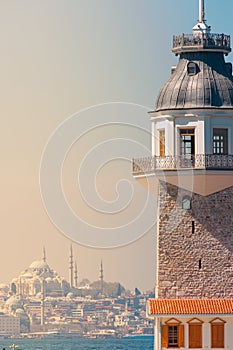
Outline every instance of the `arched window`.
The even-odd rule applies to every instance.
[[[182,209],[186,210],[190,210],[191,208],[191,198],[188,196],[184,196],[182,200]]]

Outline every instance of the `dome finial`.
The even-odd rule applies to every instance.
[[[205,11],[204,0],[199,0],[199,17],[198,22],[193,28],[193,32],[196,33],[210,33],[211,29],[211,27],[207,25],[205,17]]]
[[[205,13],[204,0],[199,0],[199,23],[205,23]]]

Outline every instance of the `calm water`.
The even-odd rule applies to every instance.
[[[4,340],[0,339],[0,350],[4,347],[8,350],[11,349],[8,347],[14,343],[19,346],[21,350],[80,350],[78,349],[85,350],[153,350],[153,339],[23,339]]]

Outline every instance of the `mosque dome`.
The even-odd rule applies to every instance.
[[[25,313],[25,311],[21,308],[17,308],[19,309],[16,309],[15,313],[18,315],[26,314]]]
[[[33,296],[37,298],[41,298],[42,285],[44,282],[44,289],[46,296],[50,295],[55,296],[62,296],[68,292],[70,288],[68,283],[61,282],[62,280],[58,274],[49,266],[45,259],[37,260],[30,264],[30,266],[19,275],[16,279],[12,280],[11,285],[15,287],[11,290],[13,290],[15,294],[27,296]],[[10,299],[7,304],[14,303]],[[14,309],[18,308],[18,305],[13,306]]]
[[[20,300],[17,296],[11,296],[6,302],[6,306],[17,309],[20,308],[21,308],[21,304],[22,304]]]
[[[38,271],[50,271],[50,268],[46,261],[45,262],[42,258],[42,260],[35,261],[29,266],[29,270]]]
[[[39,292],[34,296],[38,299],[41,299],[42,295],[42,294],[43,293]]]
[[[7,284],[1,283],[0,286],[0,290],[5,292],[9,291],[9,285]]]
[[[158,96],[155,108],[156,112],[177,109],[182,109],[217,108],[222,108],[226,109],[233,108],[233,87],[232,68],[231,63],[226,63],[222,52],[218,52],[201,51],[197,52],[185,52],[181,53],[177,67],[174,68],[170,78],[161,89]]]
[[[66,295],[70,290],[70,284],[66,280],[59,276],[57,272],[48,265],[46,259],[45,248],[44,250],[43,259],[32,262],[29,267],[19,274],[19,276],[11,281],[11,290],[15,296],[18,295],[25,297],[32,297],[41,298],[42,294],[41,295],[43,287],[45,296],[60,297]],[[8,300],[8,304],[10,304],[12,300]],[[14,309],[20,308],[14,306]]]
[[[32,278],[33,277],[32,273],[31,273],[28,271],[27,271],[21,275],[23,278]]]
[[[75,295],[71,292],[70,291],[67,295],[68,300],[69,299],[72,299],[74,296]]]

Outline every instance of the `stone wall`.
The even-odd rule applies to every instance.
[[[233,298],[233,187],[206,197],[191,193],[161,181],[160,186],[160,206],[159,229],[159,245],[158,249],[159,253],[159,274],[158,278],[159,288],[159,297],[166,298],[195,298],[199,297],[208,298]],[[182,198],[185,196],[191,196],[191,210],[182,209]]]

